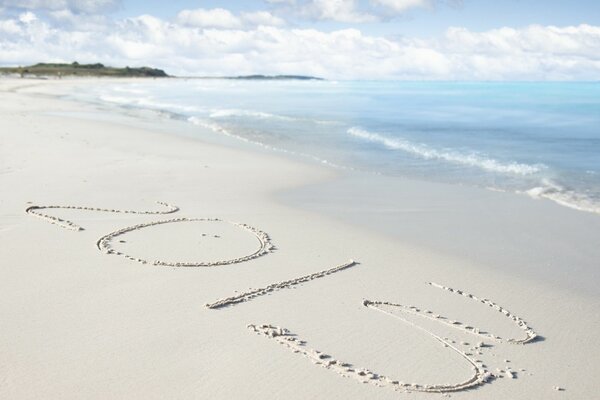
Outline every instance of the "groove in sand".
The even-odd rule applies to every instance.
[[[407,383],[376,373],[364,368],[356,368],[352,364],[338,360],[329,355],[313,349],[306,347],[306,342],[291,333],[287,329],[268,324],[257,325],[251,324],[246,327],[258,334],[275,340],[295,353],[298,353],[308,358],[315,364],[335,372],[344,377],[350,377],[361,382],[380,387],[388,387],[394,390],[410,392],[418,392],[441,393],[456,392],[476,387],[485,383],[494,377],[481,363],[473,359],[444,339],[425,329],[409,321],[399,318],[406,323],[425,332],[446,347],[456,352],[471,365],[473,372],[472,376],[465,381],[453,384],[425,384]]]
[[[53,205],[43,206],[33,205],[26,208],[25,212],[32,215],[63,228],[76,231],[80,231],[84,229],[83,227],[71,221],[39,212],[39,210],[48,209],[68,209],[88,211],[133,214],[159,215],[160,214],[170,214],[179,211],[178,207],[167,204],[167,203],[158,201],[157,204],[167,207],[167,209],[163,211],[131,210],[125,210],[102,208],[81,206],[59,205]]]
[[[280,344],[310,359],[314,363],[331,370],[345,377],[351,377],[361,382],[380,387],[389,387],[395,390],[414,392],[444,393],[461,391],[473,388],[483,384],[497,377],[507,376],[513,379],[517,377],[517,372],[509,367],[502,369],[497,369],[498,373],[490,373],[482,361],[471,358],[472,354],[463,351],[454,345],[455,341],[440,337],[431,331],[418,324],[386,310],[382,306],[398,308],[402,312],[427,318],[444,324],[471,334],[482,336],[500,342],[505,341],[512,344],[525,344],[534,341],[538,335],[527,324],[524,320],[488,299],[478,297],[460,290],[429,282],[430,286],[464,296],[493,308],[515,322],[519,328],[525,331],[525,338],[517,338],[503,339],[497,336],[446,318],[427,310],[422,311],[417,307],[382,301],[364,300],[362,304],[366,307],[397,319],[427,334],[447,348],[457,353],[472,366],[473,375],[465,381],[452,384],[428,384],[404,383],[386,376],[376,373],[364,368],[356,368],[351,364],[337,360],[329,355],[305,346],[306,342],[291,334],[287,329],[268,324],[257,325],[251,324],[247,327],[260,335],[274,339]],[[490,347],[481,342],[469,350],[478,352],[481,356],[484,347]],[[469,345],[462,341],[461,345]]]
[[[206,308],[215,309],[222,308],[250,300],[256,297],[268,294],[268,293],[293,286],[329,275],[359,264],[353,260],[349,260],[348,262],[329,269],[317,272],[312,274],[289,280],[274,283],[262,288],[255,289],[244,292],[238,295],[218,300],[212,303],[205,304]]]
[[[426,283],[433,287],[448,291],[452,293],[458,294],[491,307],[513,321],[517,326],[525,332],[525,337],[518,339],[513,338],[505,339],[491,333],[485,332],[479,328],[464,324],[458,321],[452,320],[428,310],[422,310],[414,306],[389,302],[365,300],[363,304],[367,307],[375,308],[383,311],[379,306],[388,306],[397,307],[403,312],[415,315],[435,321],[465,332],[499,342],[505,341],[512,344],[526,344],[535,340],[538,336],[530,326],[522,319],[489,299],[480,298],[464,291],[448,287],[432,282]]]
[[[187,218],[183,217],[138,224],[123,228],[103,236],[96,242],[97,248],[107,254],[119,255],[131,260],[144,264],[151,264],[160,266],[183,267],[210,267],[222,265],[236,264],[258,258],[273,251],[274,247],[268,234],[249,225],[240,223],[227,222],[217,218]],[[237,258],[205,262],[196,261],[180,262],[157,260],[150,261],[120,252],[113,249],[111,243],[113,239],[126,233],[152,226],[183,222],[221,222],[231,224],[255,236],[259,243],[259,247],[253,253]]]
[[[377,307],[377,305],[387,305],[401,308],[402,311],[416,315],[436,321],[466,332],[500,342],[504,340],[509,343],[514,344],[526,344],[535,340],[538,336],[536,332],[521,318],[494,302],[485,298],[481,298],[458,289],[455,289],[432,282],[426,283],[435,288],[445,290],[451,293],[458,294],[475,301],[486,305],[494,309],[513,321],[519,328],[525,332],[525,337],[518,339],[514,338],[504,339],[496,335],[485,332],[478,328],[463,324],[460,322],[452,320],[434,313],[428,310],[422,311],[418,307],[386,302],[378,302],[365,300],[365,306],[370,307]]]

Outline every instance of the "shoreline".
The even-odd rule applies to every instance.
[[[435,282],[491,299],[526,319],[545,340],[523,346],[500,345],[478,351],[492,373],[507,377],[505,357],[520,379],[496,379],[474,390],[452,394],[460,399],[552,397],[554,386],[566,387],[560,398],[588,398],[598,391],[597,385],[589,380],[599,372],[599,365],[587,365],[600,351],[593,338],[600,322],[595,311],[600,301],[592,289],[598,281],[592,245],[600,230],[595,216],[515,195],[403,180],[401,186],[388,188],[384,179],[342,173],[261,150],[251,152],[243,146],[225,147],[181,134],[167,133],[176,123],[148,118],[145,123],[124,115],[111,122],[71,118],[46,113],[84,113],[95,108],[51,98],[11,93],[0,104],[5,132],[20,132],[19,136],[4,133],[0,178],[4,187],[12,188],[11,197],[4,197],[0,236],[7,245],[0,253],[3,262],[20,267],[0,269],[3,287],[1,316],[11,327],[0,335],[0,375],[7,377],[0,387],[0,393],[12,398],[32,398],[67,393],[88,398],[141,395],[147,398],[195,398],[203,392],[214,398],[260,398],[274,391],[291,398],[397,398],[399,393],[338,376],[247,332],[246,324],[271,323],[285,327],[323,350],[384,375],[430,384],[460,381],[470,370],[417,331],[364,310],[360,299],[410,303],[510,338],[515,329],[486,310],[458,298],[432,292],[423,282]],[[221,268],[167,268],[144,265],[100,253],[92,244],[98,237],[123,227],[153,221],[149,215],[88,214],[72,209],[56,213],[84,227],[83,232],[69,232],[24,214],[28,203],[106,207],[110,209],[148,210],[156,200],[175,204],[182,210],[173,217],[219,217],[264,229],[277,248],[262,258]],[[134,239],[114,244],[126,254],[153,252],[160,256],[200,256],[189,248],[197,232],[167,225],[135,233]],[[318,273],[353,258],[359,266],[220,311],[202,310],[202,304],[241,291]],[[214,244],[208,249],[217,260],[242,256],[253,247],[240,232],[225,228],[214,233]],[[479,339],[419,320],[419,325],[453,338],[458,343]],[[555,282],[535,279],[550,260],[557,280],[571,287],[559,291]],[[509,218],[516,209],[532,217],[531,221]],[[565,270],[568,260],[575,260],[580,270]],[[560,237],[561,229],[579,234]],[[591,343],[586,347],[574,347],[574,343]],[[382,201],[373,201],[373,190]]]
[[[124,123],[128,117],[136,120],[133,124],[139,124],[141,119],[147,119],[151,121],[155,118],[166,119],[165,124],[171,125],[167,120],[172,120],[173,126],[178,125],[174,133],[213,144],[240,149],[246,151],[270,154],[313,166],[322,167],[332,173],[333,178],[326,178],[337,180],[352,179],[352,175],[367,177],[361,180],[367,180],[371,177],[377,180],[395,181],[422,184],[432,186],[465,188],[469,191],[486,191],[505,193],[512,197],[517,197],[543,203],[549,202],[555,205],[586,214],[596,215],[600,213],[593,206],[588,207],[567,202],[561,196],[557,197],[552,193],[548,194],[543,187],[537,187],[524,191],[513,191],[477,185],[446,182],[434,180],[423,180],[413,177],[390,175],[379,172],[358,170],[349,166],[336,165],[313,155],[296,152],[250,140],[231,133],[223,133],[193,121],[197,117],[191,117],[165,109],[159,109],[137,106],[130,108],[124,107],[120,104],[103,101],[84,101],[66,97],[71,91],[66,90],[58,94],[45,93],[60,100],[79,102],[102,110],[96,115],[90,115],[86,118],[93,120],[109,117],[114,118],[114,111],[118,112]],[[113,82],[126,83],[152,80],[152,78],[72,78],[65,81],[76,85],[84,81],[93,81],[97,79],[109,80]],[[143,126],[153,129],[158,129],[151,123]],[[81,118],[81,113],[76,114],[64,116]],[[182,77],[170,77],[174,79],[189,79]],[[35,84],[30,87],[41,87]],[[62,82],[55,80],[58,84]]]
[[[514,193],[494,191],[482,188],[369,174],[355,171],[338,176],[324,183],[316,183],[278,193],[277,198],[285,204],[383,235],[425,250],[465,260],[489,271],[500,271],[506,276],[516,275],[520,279],[547,283],[553,288],[586,295],[597,300],[598,275],[596,271],[598,253],[594,240],[600,233],[600,221],[595,214],[563,206],[549,199],[534,199]],[[563,253],[567,245],[578,248],[577,262],[573,262],[573,253]],[[498,248],[515,253],[508,256],[498,252]],[[561,242],[561,247],[547,247],[553,241]]]
[[[257,147],[291,157],[296,160],[321,163],[342,170],[356,171],[378,175],[418,181],[426,181],[434,183],[447,183],[496,191],[504,191],[536,199],[547,199],[566,207],[595,214],[600,214],[598,203],[594,198],[594,186],[577,188],[572,186],[569,180],[550,173],[542,175],[540,171],[554,169],[544,164],[527,161],[501,160],[482,153],[448,149],[430,144],[420,144],[417,140],[405,141],[386,134],[367,130],[353,123],[347,124],[338,121],[316,120],[317,123],[329,123],[349,126],[345,134],[364,140],[363,146],[369,146],[374,144],[391,148],[393,153],[400,150],[407,152],[409,157],[413,155],[427,159],[431,157],[448,161],[447,168],[454,168],[461,165],[472,165],[475,175],[462,179],[448,175],[440,174],[441,165],[437,166],[438,171],[430,177],[424,176],[417,170],[412,170],[410,166],[404,168],[403,172],[390,166],[377,166],[369,162],[356,165],[348,158],[350,147],[339,154],[332,152],[321,152],[314,148],[308,150],[296,147],[301,142],[279,145],[256,139],[243,133],[246,129],[240,125],[231,127],[220,122],[219,115],[249,115],[261,118],[285,119],[291,123],[305,120],[302,118],[255,111],[216,108],[204,115],[206,104],[199,109],[174,100],[165,102],[155,100],[153,96],[158,95],[148,85],[133,92],[142,97],[120,97],[121,90],[128,94],[128,89],[119,85],[114,92],[110,91],[107,96],[76,97],[76,101],[83,101],[92,104],[101,104],[109,111],[118,110],[119,113],[144,113],[153,112],[166,115],[176,120],[185,120],[202,130],[207,129],[222,136],[228,136]],[[510,183],[510,172],[519,175],[541,174],[527,182]],[[509,174],[494,178],[481,176],[474,178],[480,169],[485,171],[489,170]],[[200,137],[211,142],[219,143],[219,139],[204,134]],[[255,120],[246,120],[244,125],[251,127]],[[139,83],[139,80],[127,80],[126,84],[132,82]],[[194,136],[193,129],[184,129],[188,131]],[[583,177],[571,176],[576,181]],[[227,146],[236,145],[228,142],[224,142]],[[359,152],[355,156],[364,157]],[[464,171],[468,176],[472,172]]]

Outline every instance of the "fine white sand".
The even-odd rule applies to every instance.
[[[594,399],[600,391],[599,305],[600,217],[568,209],[544,200],[477,189],[356,174],[341,176],[338,171],[273,154],[176,122],[152,112],[122,113],[98,105],[80,104],[52,96],[76,85],[98,85],[94,80],[47,81],[0,78],[0,399],[321,399],[362,399],[437,398],[439,391],[460,399]]]

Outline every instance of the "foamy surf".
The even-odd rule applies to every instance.
[[[546,166],[539,164],[533,165],[514,162],[503,163],[497,160],[474,153],[462,153],[451,150],[439,150],[423,144],[415,143],[409,141],[401,138],[391,138],[356,127],[351,127],[346,131],[351,135],[370,142],[381,144],[390,149],[403,151],[427,160],[439,160],[478,168],[489,171],[518,175],[531,175],[537,173],[546,168]]]
[[[178,111],[176,112],[192,113],[202,111],[202,109],[194,106],[190,106],[167,102],[157,100],[150,96],[142,97],[138,96],[134,97],[121,96],[117,95],[105,94],[99,96],[99,99],[104,102],[120,105],[132,106],[155,110]]]
[[[524,88],[515,96],[490,103],[488,99],[480,96],[480,90],[496,90],[485,85],[411,84],[408,92],[405,84],[388,83],[330,82],[336,88],[280,83],[276,85],[225,81],[199,81],[171,80],[168,85],[157,82],[110,85],[95,89],[91,100],[111,104],[128,112],[137,108],[165,113],[170,118],[189,121],[212,131],[280,153],[285,153],[344,169],[367,171],[371,173],[470,185],[548,199],[566,207],[600,214],[600,169],[597,158],[597,116],[586,111],[586,120],[568,108],[560,110],[560,117],[569,123],[563,127],[540,117],[541,102]],[[409,126],[419,136],[395,134],[401,126]],[[519,110],[521,117],[517,120],[506,119],[506,110]],[[452,112],[448,111],[447,95],[452,95]],[[419,96],[422,103],[412,104],[413,96]],[[541,85],[542,90],[557,90],[554,86],[547,88]],[[404,104],[402,110],[392,106],[400,103]],[[429,104],[425,111],[421,104]]]
[[[211,109],[207,117],[214,119],[239,118],[270,120],[276,120],[288,122],[306,122],[324,125],[339,125],[339,121],[324,120],[307,118],[295,117],[286,115],[282,115],[261,111],[242,109]]]
[[[217,119],[219,118],[242,117],[264,119],[275,119],[287,121],[292,121],[296,118],[281,115],[277,115],[270,113],[258,111],[238,109],[215,109],[210,112],[209,117]]]
[[[332,162],[328,160],[304,153],[292,151],[252,140],[238,134],[233,133],[232,131],[212,121],[196,117],[188,117],[187,121],[195,125],[226,136],[234,138],[243,142],[261,147],[271,151],[298,156],[338,169],[352,170],[352,168],[340,165]]]
[[[586,195],[566,188],[548,179],[542,179],[542,186],[537,186],[523,192],[534,199],[539,199],[543,198],[551,200],[560,205],[581,211],[596,213],[600,214],[600,204],[599,204]]]

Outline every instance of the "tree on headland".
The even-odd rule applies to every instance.
[[[57,76],[59,77],[71,75],[92,76],[119,77],[168,77],[164,70],[147,67],[132,67],[118,68],[106,66],[101,63],[85,64],[81,64],[76,61],[69,63],[39,63],[26,67],[21,66],[17,67],[0,68],[0,74],[5,73],[18,74],[22,77],[29,74],[39,76]]]

